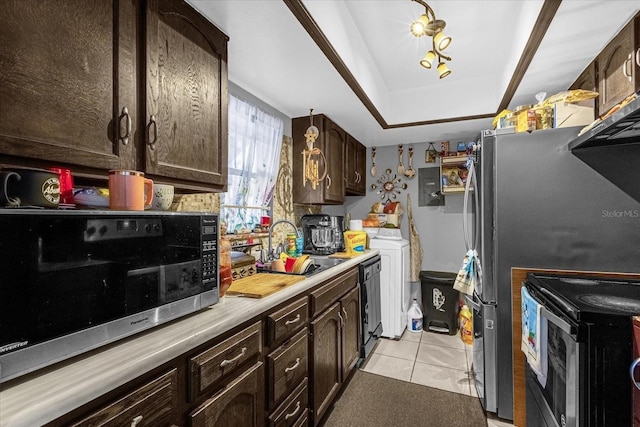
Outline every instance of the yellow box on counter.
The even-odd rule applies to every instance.
[[[562,102],[554,103],[554,128],[577,126],[583,126],[591,123],[595,120],[593,107],[591,107]]]

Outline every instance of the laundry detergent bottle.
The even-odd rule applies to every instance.
[[[412,305],[408,311],[408,327],[409,331],[414,332],[422,332],[423,328],[423,314],[418,303],[416,299],[413,299]]]

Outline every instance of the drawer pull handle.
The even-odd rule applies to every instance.
[[[143,416],[141,415],[137,415],[132,421],[130,427],[135,427],[143,420]]]
[[[296,358],[296,361],[294,365],[290,367],[285,368],[284,371],[286,373],[287,373],[296,369],[300,364],[300,358]]]
[[[301,405],[300,401],[298,401],[295,409],[292,413],[289,413],[285,415],[285,420],[287,420],[292,417],[293,417],[297,414],[301,407]]]
[[[285,321],[285,325],[289,325],[297,322],[300,321],[301,317],[300,314],[297,314],[296,317],[290,320]]]
[[[220,367],[223,368],[234,363],[244,356],[245,356],[247,349],[247,347],[243,347],[240,354],[235,357],[231,359],[226,360],[228,359],[223,360],[220,364]]]

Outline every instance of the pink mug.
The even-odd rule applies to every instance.
[[[143,210],[147,207],[151,206],[153,198],[153,181],[144,177],[144,172],[129,170],[109,170],[109,205],[110,209],[121,210]]]

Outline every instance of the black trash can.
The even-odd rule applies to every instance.
[[[423,313],[423,328],[425,331],[430,330],[440,332],[448,332],[449,335],[455,335],[458,330],[458,311],[459,291],[452,288],[456,277],[456,273],[433,271],[420,271]]]

